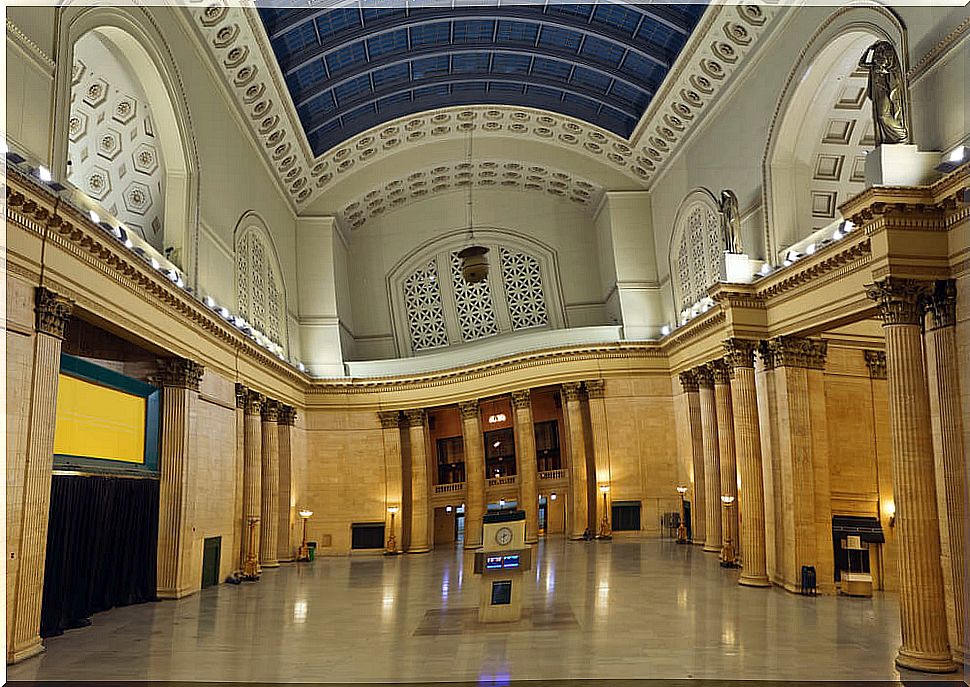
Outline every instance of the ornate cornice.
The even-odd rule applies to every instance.
[[[708,388],[713,388],[714,384],[714,379],[713,372],[708,364],[703,364],[693,370],[696,376],[699,387]]]
[[[731,338],[724,342],[724,349],[725,353],[724,362],[732,369],[741,367],[754,368],[754,355],[759,343],[754,341],[736,338]]]
[[[580,382],[564,382],[562,385],[562,392],[564,399],[568,402],[574,402],[579,401],[581,384]]]
[[[827,353],[827,341],[820,339],[812,339],[794,336],[782,336],[768,341],[768,347],[771,353],[774,367],[791,367],[824,370]]]
[[[589,398],[603,398],[605,395],[605,380],[601,379],[586,380],[584,384]]]
[[[732,369],[723,359],[716,359],[707,364],[709,368],[715,385],[726,385],[730,384]]]
[[[957,292],[955,280],[938,280],[935,284],[933,291],[925,297],[925,311],[931,315],[932,325],[929,329],[935,329],[955,326],[956,320],[956,304]]]
[[[6,27],[7,35],[27,53],[47,74],[52,75],[56,65],[49,55],[48,55],[8,17],[6,20]]]
[[[294,426],[296,421],[297,413],[296,409],[292,406],[280,403],[278,413],[278,424],[285,426]]]
[[[35,292],[35,323],[36,331],[60,339],[64,338],[66,326],[73,312],[73,301],[59,295],[44,287],[36,287]]]
[[[157,384],[163,387],[170,387],[187,389],[192,391],[199,392],[200,384],[204,371],[204,366],[192,360],[176,357],[158,358],[157,363],[158,369],[154,379]]]
[[[914,65],[908,71],[906,77],[908,82],[913,83],[922,76],[939,61],[953,47],[960,44],[960,40],[963,34],[970,30],[970,16],[968,16],[943,38]]]
[[[824,247],[816,255],[798,262],[759,282],[758,296],[767,300],[777,297],[787,292],[809,285],[815,289],[819,284],[819,280],[835,278],[843,275],[847,272],[867,264],[871,258],[871,241],[867,238],[849,245],[837,244]]]
[[[767,305],[764,295],[750,291],[737,290],[736,285],[718,284],[711,291],[711,296],[716,303],[733,308],[757,309],[762,310],[766,309]]]
[[[839,207],[842,215],[870,234],[888,225],[909,230],[937,232],[947,231],[955,221],[966,219],[969,205],[967,192],[970,187],[970,164],[964,164],[932,184],[925,186],[873,186],[850,198]]]
[[[513,408],[516,409],[531,409],[531,392],[527,389],[519,390],[513,391],[511,395]]]
[[[692,370],[688,370],[679,373],[679,378],[682,388],[685,393],[696,393],[699,389],[699,384],[696,372]]]
[[[867,296],[875,302],[884,326],[893,325],[923,325],[923,305],[925,297],[930,293],[930,284],[923,281],[889,276],[866,286]]]
[[[463,420],[480,419],[480,413],[479,404],[477,400],[462,401],[458,404],[460,413]]]
[[[237,409],[244,409],[246,405],[247,396],[249,392],[248,388],[244,385],[237,382],[235,385],[235,400]]]
[[[263,422],[276,423],[279,419],[279,412],[280,404],[278,400],[266,398],[261,407],[261,418]]]
[[[887,379],[887,368],[886,355],[885,351],[879,350],[863,350],[865,360],[871,379]]]
[[[378,414],[379,419],[382,429],[399,429],[401,422],[401,415],[399,411],[379,411]]]
[[[404,417],[409,427],[423,427],[426,413],[424,409],[420,408],[416,409],[408,409],[404,411]]]

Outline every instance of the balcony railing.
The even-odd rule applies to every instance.
[[[487,486],[492,487],[500,486],[517,485],[517,478],[516,474],[511,476],[489,478],[487,481]]]
[[[434,486],[434,493],[437,494],[459,492],[463,490],[465,486],[465,482],[458,482],[460,483],[443,484]]]
[[[563,480],[567,478],[567,473],[566,469],[556,469],[558,470],[543,471],[539,472],[538,475],[539,480]]]

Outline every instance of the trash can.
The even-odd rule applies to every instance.
[[[312,562],[315,558],[315,551],[317,543],[314,541],[307,541],[308,551],[308,560]]]

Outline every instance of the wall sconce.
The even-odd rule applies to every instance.
[[[550,500],[555,501],[557,497],[556,493],[554,492],[553,491],[550,495]]]
[[[603,513],[600,525],[600,529],[597,538],[604,539],[612,539],[608,512],[607,497],[611,487],[607,484],[599,484],[599,490],[602,494],[603,498]]]
[[[676,543],[681,544],[687,544],[688,540],[686,526],[686,515],[685,496],[688,490],[687,485],[680,485],[675,487],[681,498],[681,506],[680,521],[678,526]]]
[[[397,545],[394,527],[395,517],[400,509],[398,505],[393,505],[386,508],[391,517],[390,526],[385,552],[385,555],[396,555],[400,553],[397,549]]]
[[[305,508],[298,511],[303,523],[302,541],[298,552],[297,561],[310,561],[309,550],[307,543],[307,522],[313,513],[311,510]]]
[[[888,502],[885,506],[885,512],[888,518],[888,524],[890,528],[894,528],[895,524],[896,511],[894,502]]]

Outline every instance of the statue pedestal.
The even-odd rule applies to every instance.
[[[750,260],[748,254],[739,254],[724,252],[725,281],[731,283],[751,283],[756,270],[753,261]]]
[[[940,152],[920,152],[916,145],[900,144],[884,144],[877,147],[866,156],[865,165],[865,179],[866,187],[879,186],[916,186],[928,184],[934,174],[934,168],[939,163]]]

